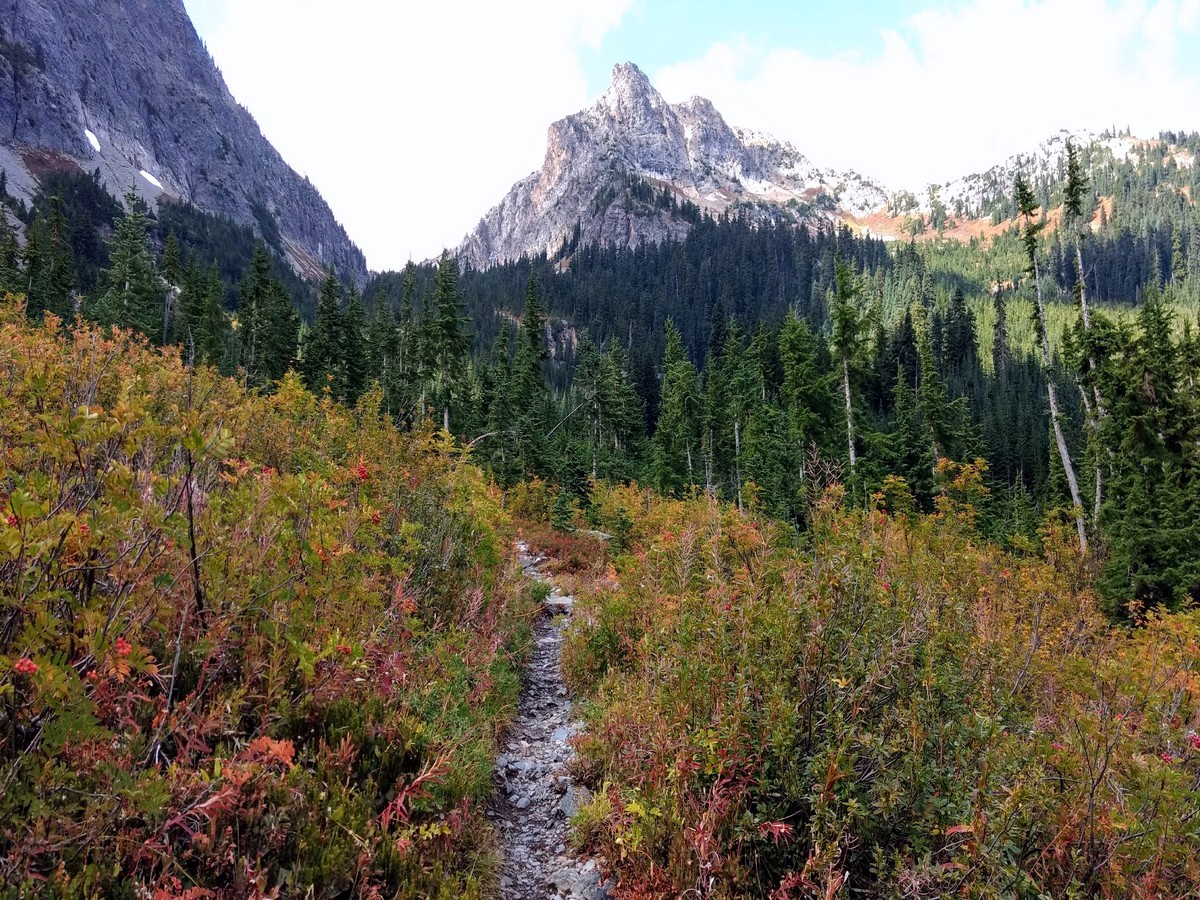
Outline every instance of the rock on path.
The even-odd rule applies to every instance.
[[[510,733],[504,752],[496,759],[495,770],[498,791],[489,814],[500,831],[503,853],[500,886],[500,900],[551,900],[555,898],[582,898],[586,900],[606,900],[611,885],[604,881],[599,859],[582,859],[568,847],[569,818],[579,806],[591,800],[586,788],[574,785],[566,767],[575,753],[567,741],[583,727],[572,715],[572,706],[561,671],[562,638],[572,610],[572,598],[554,588],[546,602],[546,613],[534,623],[535,646],[527,671],[516,723]],[[530,576],[546,581],[540,567],[541,559],[532,557],[523,541],[518,546],[522,566]]]

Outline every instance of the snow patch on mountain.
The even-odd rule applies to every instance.
[[[85,129],[85,136],[95,152],[100,153],[101,151],[101,145],[99,140],[95,133],[88,129]]]

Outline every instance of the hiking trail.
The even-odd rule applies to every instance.
[[[497,793],[488,814],[499,832],[503,849],[499,895],[502,900],[607,900],[612,885],[604,881],[600,860],[581,858],[569,845],[569,819],[579,807],[592,799],[586,787],[573,784],[567,768],[575,753],[568,740],[583,728],[574,716],[561,668],[561,651],[574,600],[554,586],[545,602],[545,612],[533,624],[534,649],[528,665],[517,717],[495,766]],[[518,542],[519,560],[527,575],[549,583],[541,568],[542,558],[532,556],[526,543]]]

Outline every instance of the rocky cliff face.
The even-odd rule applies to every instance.
[[[188,201],[202,209],[269,232],[276,224],[289,260],[303,275],[317,275],[329,264],[361,280],[367,273],[364,259],[313,185],[290,168],[263,136],[251,115],[235,101],[189,20],[181,0],[0,0],[0,168],[7,172],[9,192],[28,201],[36,190],[38,177],[53,168],[99,169],[106,187],[119,198],[132,188],[149,202]]]
[[[459,248],[459,255],[478,269],[533,253],[555,252],[568,240],[628,247],[684,236],[691,226],[684,203],[715,215],[730,211],[758,218],[797,221],[815,217],[853,216],[883,207],[888,197],[882,186],[852,172],[842,173],[817,168],[791,145],[755,132],[730,127],[709,101],[698,97],[679,104],[668,104],[637,67],[627,62],[615,67],[610,88],[592,107],[553,124],[549,129],[547,153],[542,169],[516,184],[500,204],[490,211]]]

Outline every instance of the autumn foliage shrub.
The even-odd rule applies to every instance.
[[[382,415],[371,393],[353,411],[307,392],[292,375],[265,397],[207,369],[188,370],[174,350],[155,351],[124,333],[107,333],[87,325],[30,327],[13,297],[0,303],[0,895],[69,897],[474,896],[487,889],[492,844],[484,816],[497,731],[516,709],[519,662],[532,605],[508,561],[512,534],[498,497],[478,471],[430,432],[401,433]]]
[[[1133,629],[1111,627],[1100,613],[1066,528],[1047,526],[1041,556],[1008,554],[977,535],[971,503],[983,494],[979,465],[949,468],[932,516],[888,515],[878,509],[847,511],[836,486],[814,506],[811,531],[801,540],[776,525],[706,501],[672,501],[620,487],[592,500],[630,511],[631,551],[616,557],[612,574],[578,597],[575,625],[563,653],[570,680],[591,698],[579,769],[607,799],[605,822],[589,821],[586,837],[614,863],[630,896],[771,897],[1146,897],[1193,896],[1200,888],[1200,614],[1148,615]]]

